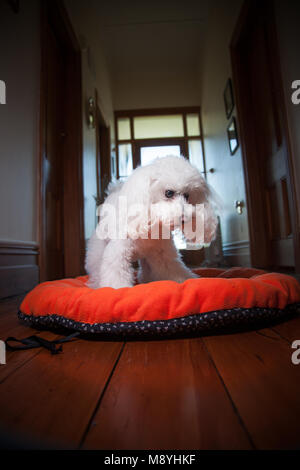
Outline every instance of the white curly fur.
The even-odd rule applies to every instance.
[[[110,183],[104,204],[100,208],[100,221],[88,244],[86,259],[86,269],[89,276],[88,285],[93,288],[106,287],[120,288],[134,286],[134,270],[131,263],[139,261],[138,282],[143,283],[161,280],[171,280],[182,283],[187,279],[197,277],[182,261],[172,238],[164,238],[164,228],[170,229],[181,228],[187,241],[207,243],[214,239],[217,225],[217,219],[211,204],[212,194],[206,182],[199,172],[183,157],[168,156],[162,158],[158,158],[151,164],[135,169],[125,182]],[[198,215],[202,221],[202,229],[198,240],[199,230],[195,232],[195,222]],[[167,190],[175,191],[174,197],[168,199],[165,194]],[[125,200],[128,210],[124,210],[122,204]],[[111,209],[115,210],[116,217],[111,216]],[[143,207],[143,211],[136,211],[135,207]],[[118,236],[112,235],[111,228]],[[188,206],[186,199],[188,193]]]

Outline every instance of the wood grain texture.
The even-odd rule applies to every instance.
[[[52,356],[49,351],[37,349],[22,351],[7,352],[7,364],[0,366],[0,427],[21,439],[25,436],[32,444],[41,442],[54,447],[59,446],[74,447],[79,444],[107,381],[116,360],[122,347],[122,343],[78,340],[63,345],[63,354]],[[17,317],[18,306],[24,296],[0,302],[0,339],[6,339],[9,335],[21,339],[36,333],[46,339],[51,340],[62,337],[52,332],[38,331],[21,324]]]
[[[38,232],[40,247],[39,265],[40,269],[40,281],[63,277],[60,273],[63,267],[65,277],[74,277],[84,272],[84,228],[83,205],[82,146],[82,108],[81,57],[79,44],[63,4],[56,0],[46,0],[42,2],[41,17],[41,74],[40,105],[39,116],[40,120],[39,137],[38,185]],[[53,256],[53,248],[55,239],[57,243],[56,249],[64,259],[57,263],[57,256]],[[63,64],[59,64],[61,54],[63,54]],[[51,41],[50,30],[56,41]],[[55,53],[54,42],[56,42],[57,49]],[[63,195],[61,192],[63,179]],[[48,165],[46,173],[46,160]]]
[[[2,436],[27,441],[29,447],[40,448],[129,449],[274,449],[299,448],[298,424],[300,419],[300,367],[291,364],[291,340],[300,339],[300,319],[296,317],[273,327],[251,332],[178,340],[127,342],[115,342],[81,339],[63,345],[63,353],[53,356],[48,351],[37,349],[7,353],[7,364],[0,367],[0,445]],[[10,335],[22,338],[36,333],[49,340],[56,337],[54,333],[34,330],[19,323],[16,313],[22,297],[0,301],[0,340]]]
[[[4,341],[9,337],[14,337],[18,339],[26,338],[32,335],[37,335],[41,334],[41,331],[34,329],[22,324],[18,319],[17,314],[19,306],[24,298],[24,294],[15,298],[0,301],[0,340]],[[0,384],[16,370],[39,353],[39,349],[31,349],[33,350],[15,351],[6,351],[6,365],[1,367],[0,368]],[[50,332],[42,332],[44,338],[48,340],[53,340],[57,338],[57,335]]]
[[[127,343],[98,410],[94,418],[84,443],[84,448],[101,449],[246,449],[251,447],[244,429],[234,410],[214,367],[208,358],[200,339],[176,340]]]
[[[275,331],[263,330],[264,331],[205,338],[204,342],[244,423],[250,434],[255,446],[260,449],[288,449],[299,448],[300,442],[298,430],[300,418],[300,367],[294,366],[291,361],[292,349]]]
[[[117,359],[123,343],[96,342],[81,340],[77,340],[64,346],[64,350],[62,354],[51,356],[47,350],[42,350],[25,363],[5,380],[0,386],[1,424],[10,432],[16,432],[34,441],[41,440],[51,447],[74,447],[78,446],[107,381],[114,364]]]
[[[297,316],[289,320],[284,322],[277,325],[272,328],[275,332],[284,338],[287,342],[291,344],[294,340],[296,340],[300,339],[300,317],[298,314]]]

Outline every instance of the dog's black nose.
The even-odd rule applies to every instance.
[[[184,197],[187,202],[189,198],[189,194],[188,193],[184,193],[183,196]]]

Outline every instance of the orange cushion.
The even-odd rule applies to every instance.
[[[37,286],[26,296],[21,305],[20,310],[23,318],[27,316],[34,317],[58,316],[85,324],[105,323],[150,321],[175,319],[191,315],[222,310],[263,308],[268,309],[284,309],[292,304],[300,303],[300,285],[297,280],[284,274],[267,272],[248,268],[232,268],[228,270],[216,269],[211,268],[194,270],[203,277],[196,279],[190,279],[181,284],[171,281],[161,281],[138,285],[130,288],[113,289],[109,288],[92,289],[86,286],[87,276],[45,282]]]

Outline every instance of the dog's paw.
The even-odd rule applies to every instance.
[[[133,287],[134,284],[131,282],[127,280],[117,279],[109,279],[103,280],[105,279],[101,280],[99,287],[104,288],[104,287],[108,287],[116,289],[124,288]]]
[[[172,280],[176,282],[181,283],[185,282],[186,280],[199,278],[200,276],[192,272],[189,274],[187,274],[175,276],[174,277]]]

